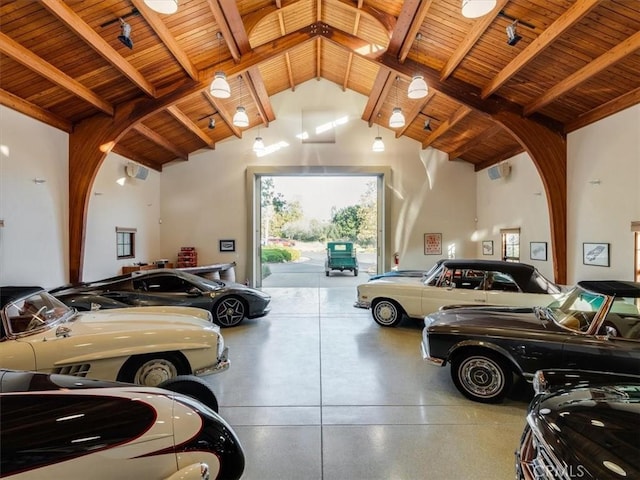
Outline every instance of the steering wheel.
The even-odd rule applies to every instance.
[[[37,328],[38,326],[43,325],[47,322],[41,318],[40,315],[41,314],[45,311],[47,307],[46,306],[42,306],[33,316],[26,328],[27,331],[33,329]]]

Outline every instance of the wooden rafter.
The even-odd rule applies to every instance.
[[[218,101],[210,94],[208,90],[200,91],[204,97],[210,104],[218,113],[222,120],[230,129],[237,138],[242,138],[242,133],[240,129],[233,124],[233,119],[231,115],[219,105]]]
[[[570,123],[566,124],[565,129],[566,133],[571,132],[625,109],[640,103],[640,87],[632,91],[600,106],[580,116]]]
[[[524,151],[523,147],[519,145],[516,145],[497,154],[486,160],[475,165],[474,170],[477,172],[496,164],[511,158],[518,154],[522,153]]]
[[[595,75],[621,60],[627,56],[632,54],[640,48],[640,30],[627,39],[571,75],[550,88],[542,95],[524,107],[524,114],[529,115],[539,110],[561,96]]]
[[[215,143],[213,139],[194,122],[183,112],[176,106],[172,105],[167,108],[168,112],[187,129],[198,137],[208,147],[212,149],[215,148]]]
[[[148,158],[138,153],[131,150],[120,143],[113,146],[112,152],[116,153],[124,157],[134,161],[142,165],[157,171],[162,171],[162,165],[158,165]]]
[[[430,134],[422,143],[422,149],[425,149],[433,143],[433,142],[456,124],[465,117],[472,111],[469,107],[462,105],[447,119],[439,125],[437,129]]]
[[[261,79],[260,73],[258,67],[253,67],[247,71],[244,77],[251,97],[257,108],[261,120],[264,125],[268,126],[269,122],[275,120],[275,115],[271,106],[270,102],[264,83]]]
[[[57,85],[63,88],[86,101],[100,110],[109,115],[113,115],[114,110],[112,105],[106,100],[79,82],[45,61],[4,34],[0,32],[0,51],[30,69]]]
[[[178,148],[164,137],[148,127],[141,123],[138,123],[132,128],[136,131],[159,146],[173,154],[178,158],[187,162],[188,158],[188,153],[183,151]]]
[[[89,46],[117,69],[131,81],[141,90],[151,97],[156,97],[156,89],[149,81],[87,24],[68,6],[63,2],[52,0],[41,0],[41,3]]]
[[[24,100],[3,89],[0,89],[0,104],[10,108],[30,117],[34,118],[53,127],[57,128],[68,133],[72,133],[73,127],[71,122],[40,107]]]
[[[501,132],[503,129],[500,124],[493,124],[481,132],[477,135],[469,139],[465,142],[459,145],[452,151],[448,155],[450,160],[455,160],[479,145],[478,138],[481,138],[485,140],[489,139]]]
[[[426,97],[425,97],[418,102],[415,102],[412,108],[405,116],[406,121],[405,126],[400,129],[396,131],[395,138],[399,138],[403,135],[413,122],[420,114],[431,100],[432,100],[436,93],[434,90],[430,90]]]
[[[493,93],[555,41],[562,34],[586,15],[603,0],[583,0],[585,1],[576,2],[549,27],[545,30],[515,58],[488,83],[482,90],[482,99],[486,98]]]
[[[369,126],[371,127],[387,96],[392,86],[395,79],[395,75],[391,75],[392,72],[389,69],[382,67],[378,72],[376,79],[373,86],[363,113],[362,119],[368,122]]]
[[[352,67],[354,55],[353,52],[349,52],[348,57],[345,73],[342,86],[342,90],[345,91],[347,89]]]
[[[231,28],[227,20],[227,18],[218,0],[208,0],[208,3],[213,14],[217,22],[223,37],[234,61],[239,61],[241,56],[238,46],[233,36]]]
[[[392,37],[402,36],[402,44],[398,53],[398,59],[401,63],[405,61],[428,11],[431,6],[433,0],[424,0],[419,2],[418,8],[414,11],[410,8],[408,14],[414,14],[412,19],[408,26],[406,31],[399,31],[398,25],[400,25],[399,21],[394,32]],[[405,8],[409,2],[405,2],[401,16],[403,15]]]

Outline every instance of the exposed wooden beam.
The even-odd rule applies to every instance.
[[[228,48],[234,61],[239,61],[241,56],[238,45],[236,43],[230,26],[225,13],[218,0],[208,0],[208,3],[222,34]]]
[[[546,90],[545,93],[529,104],[524,107],[524,115],[529,115],[539,110],[598,73],[621,60],[627,56],[632,54],[640,48],[640,30],[630,37],[568,77]]]
[[[144,0],[131,0],[132,4],[138,10],[174,57],[180,64],[188,75],[195,81],[198,77],[197,70],[184,50],[182,49],[158,14],[146,6]]]
[[[403,45],[414,22],[414,19],[423,0],[408,0],[403,3],[402,9],[395,24],[387,50],[388,54],[397,58],[401,51]]]
[[[347,88],[353,62],[353,58],[354,56],[353,52],[349,52],[348,57],[347,64],[343,81],[342,88],[343,91],[346,91]]]
[[[151,97],[156,97],[156,89],[149,81],[87,24],[65,3],[57,0],[41,0],[42,4],[55,16],[83,40],[83,41],[117,69],[141,90]]]
[[[460,157],[482,143],[480,139],[485,140],[489,139],[501,132],[503,129],[500,124],[495,123],[479,134],[474,136],[458,146],[448,154],[450,161]]]
[[[399,21],[391,38],[399,37],[403,41],[398,53],[398,59],[401,63],[405,61],[422,24],[427,13],[432,4],[433,0],[421,0],[415,12],[410,8],[409,14],[413,13],[413,17],[406,31],[398,31]],[[406,7],[409,2],[404,2],[401,17],[403,16]]]
[[[319,36],[316,40],[316,78],[318,81],[321,77],[322,73],[321,65],[322,67],[322,56],[321,39]]]
[[[241,56],[252,50],[251,49],[250,42],[241,16],[238,7],[238,2],[234,0],[218,0],[223,14],[234,40],[236,46]]]
[[[185,127],[203,141],[204,144],[211,148],[215,148],[215,143],[213,139],[194,122],[183,112],[176,106],[172,105],[167,108],[167,111],[178,121]]]
[[[289,52],[285,52],[285,60],[288,78],[291,90],[295,92],[295,82],[294,80],[292,67]]]
[[[396,131],[395,137],[400,138],[406,131],[411,125],[415,119],[419,116],[422,111],[433,98],[436,92],[434,90],[430,90],[426,97],[417,102],[415,102],[411,110],[405,116],[406,121],[405,126],[400,129]]]
[[[639,87],[596,108],[579,116],[573,121],[565,125],[566,133],[571,132],[590,124],[630,107],[640,103],[640,87]]]
[[[242,133],[240,129],[233,124],[233,117],[225,110],[220,106],[216,98],[214,98],[206,89],[201,93],[204,97],[214,108],[216,110],[223,121],[233,133],[237,138],[242,138]]]
[[[73,124],[65,119],[23,99],[3,89],[0,89],[0,104],[19,112],[25,115],[38,120],[53,127],[69,133],[73,132]]]
[[[482,99],[486,98],[497,90],[512,77],[548,47],[561,35],[586,15],[603,0],[583,0],[575,3],[551,25],[546,29],[534,40],[515,58],[490,81],[482,90]]]
[[[176,147],[173,143],[169,142],[166,138],[157,133],[153,130],[141,123],[134,125],[134,130],[161,147],[173,154],[178,158],[187,162],[188,158],[188,153],[185,152]]]
[[[507,160],[524,151],[524,148],[520,145],[515,145],[497,154],[486,160],[475,165],[474,171],[477,172],[501,162]]]
[[[368,100],[363,113],[362,119],[368,122],[368,125],[371,127],[387,96],[394,83],[396,76],[391,74],[392,72],[386,68],[382,67],[379,71],[371,91],[369,95]]]
[[[32,51],[25,48],[3,33],[0,32],[0,52],[1,52],[57,85],[84,100],[105,113],[109,115],[113,115],[114,109],[110,102],[101,97],[75,79],[70,77],[35,54]]]
[[[447,119],[439,125],[437,129],[430,134],[422,143],[422,149],[425,149],[429,146],[438,138],[469,114],[472,110],[468,106],[462,105]]]
[[[246,72],[245,77],[246,82],[250,95],[258,110],[259,115],[263,124],[267,127],[271,121],[275,120],[275,115],[272,108],[267,91],[259,71],[258,67],[253,67]]]
[[[473,47],[479,39],[494,21],[496,17],[509,0],[499,0],[492,11],[496,13],[487,14],[474,22],[472,27],[463,40],[457,47],[440,72],[440,78],[442,81],[446,80],[463,60],[466,55]]]
[[[155,163],[148,158],[135,152],[119,143],[114,145],[111,151],[126,158],[134,161],[144,166],[152,169],[156,171],[162,171],[162,166]]]

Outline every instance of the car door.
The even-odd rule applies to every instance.
[[[602,335],[585,335],[573,335],[564,343],[562,368],[569,368],[606,371],[617,373],[640,374],[640,340]]]
[[[0,343],[3,345],[0,348],[0,364],[3,368],[19,370],[35,370],[36,366],[34,351],[28,342],[14,339],[6,339]]]
[[[487,292],[481,289],[476,289],[484,276],[485,272],[481,270],[476,270],[456,268],[450,268],[444,267],[439,275],[427,280],[422,291],[422,316],[435,312],[441,307],[451,305],[485,305],[487,302]]]
[[[209,308],[211,303],[211,298],[195,285],[179,276],[170,274],[155,274],[138,279],[133,282],[136,293],[134,297],[126,303],[138,306],[154,306],[163,305],[190,306],[204,308]]]

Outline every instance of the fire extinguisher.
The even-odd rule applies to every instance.
[[[393,255],[394,264],[397,268],[399,264],[399,256],[398,252],[395,252]]]

